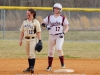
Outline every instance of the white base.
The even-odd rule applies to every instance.
[[[74,72],[74,70],[72,69],[57,69],[59,70],[54,70],[54,72]]]

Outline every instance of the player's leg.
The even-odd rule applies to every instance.
[[[29,67],[25,70],[22,72],[30,72],[30,66],[29,53],[29,41],[27,40],[23,41],[25,42],[25,47],[26,53],[28,57],[28,61]]]
[[[64,38],[61,38],[57,37],[56,44],[56,49],[61,63],[61,67],[64,68],[65,68],[64,61],[64,54],[62,48],[64,42]]]
[[[29,44],[30,44],[30,50],[29,54],[30,64],[30,69],[32,73],[34,72],[34,68],[36,59],[35,55],[36,53],[35,48],[37,41],[37,39],[32,39]]]
[[[35,59],[35,50],[34,50],[36,43],[36,41],[32,40],[34,41],[28,41],[30,40],[26,41],[25,40],[25,45],[26,53],[28,57],[28,61],[29,67],[25,70],[22,72],[27,72],[34,71]]]
[[[49,35],[48,48],[48,64],[47,71],[53,70],[50,68],[52,67],[52,63],[54,54],[54,50],[55,42],[55,36],[51,35]]]

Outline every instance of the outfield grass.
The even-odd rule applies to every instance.
[[[65,40],[70,41],[96,41],[100,40],[100,31],[68,31],[65,36]],[[5,39],[19,39],[20,35],[20,32],[18,31],[5,31]],[[42,29],[42,40],[48,40],[48,30],[46,29]],[[1,36],[0,34],[0,39],[3,39],[3,35],[1,30],[0,32]]]
[[[73,41],[75,42],[71,42],[65,41],[67,42],[64,42],[63,48],[65,56],[65,58],[91,58],[95,59],[93,58],[99,59],[100,57],[100,42],[77,42]],[[19,41],[17,40],[0,40],[0,58],[27,58],[24,48],[24,44],[23,46],[19,46]],[[43,41],[43,49],[40,53],[36,52],[36,57],[38,58],[42,58],[47,57],[48,44],[47,41]],[[55,50],[55,58],[57,57],[57,53]]]

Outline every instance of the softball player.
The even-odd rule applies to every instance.
[[[34,72],[35,58],[35,47],[38,39],[39,42],[41,42],[41,30],[39,21],[35,19],[36,17],[36,12],[32,9],[28,9],[26,14],[27,18],[28,19],[24,20],[20,29],[21,33],[20,37],[20,41],[19,45],[21,46],[22,44],[22,40],[24,36],[25,42],[25,47],[28,58],[28,61],[29,67],[25,70],[22,72]]]
[[[48,50],[48,66],[46,70],[48,71],[52,70],[51,66],[52,68],[52,64],[54,53],[54,46],[55,46],[61,63],[61,68],[65,68],[64,59],[64,54],[62,48],[62,46],[64,42],[64,34],[66,34],[66,33],[69,29],[68,23],[69,25],[69,23],[66,18],[60,15],[60,14],[62,11],[62,5],[60,3],[56,3],[55,5],[54,3],[53,9],[54,15],[50,15],[46,17],[43,21],[42,26],[46,26],[48,28],[49,32],[49,38],[48,47],[49,45]]]

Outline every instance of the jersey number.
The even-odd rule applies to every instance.
[[[56,31],[59,31],[60,29],[60,27],[56,27]]]
[[[33,34],[35,32],[33,30],[29,30],[29,34]]]

